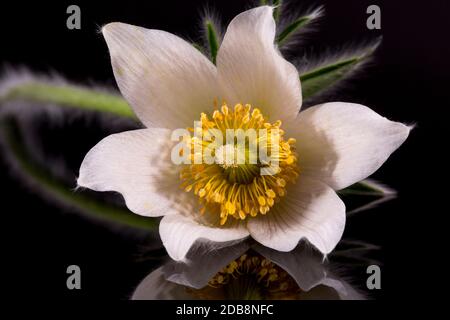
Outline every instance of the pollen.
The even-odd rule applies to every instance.
[[[296,182],[300,172],[298,165],[298,157],[295,146],[296,140],[292,138],[285,139],[284,132],[281,128],[282,122],[278,120],[272,123],[261,112],[258,108],[254,108],[249,104],[237,104],[231,109],[225,102],[220,108],[212,112],[212,117],[203,112],[200,116],[200,126],[187,129],[195,135],[187,140],[191,151],[190,157],[192,161],[181,170],[180,177],[182,181],[181,186],[186,192],[193,192],[198,198],[203,212],[218,215],[220,224],[224,225],[231,218],[242,220],[260,215],[266,215],[286,193],[286,187]],[[230,131],[236,133],[230,141],[228,137]],[[222,141],[217,138],[217,133],[221,133]]]

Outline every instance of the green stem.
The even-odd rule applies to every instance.
[[[306,25],[311,21],[311,17],[309,16],[303,16],[298,18],[290,24],[278,35],[277,40],[278,45],[281,46],[293,35],[297,33],[300,29]]]
[[[394,195],[395,191],[387,187],[384,187],[379,184],[374,182],[370,180],[363,180],[350,186],[344,189],[338,191],[339,194],[346,195],[370,196],[383,196]]]
[[[74,107],[85,110],[109,113],[117,116],[135,119],[136,118],[129,105],[121,96],[92,89],[84,88],[72,85],[57,85],[34,81],[23,83],[11,88],[5,95],[0,97],[0,102],[15,100],[21,100],[45,103],[52,103],[67,107]]]
[[[24,146],[16,123],[14,119],[12,117],[2,119],[0,123],[0,134],[2,135],[5,149],[12,158],[20,173],[31,183],[37,187],[34,189],[59,202],[64,204],[65,206],[74,208],[92,217],[126,226],[153,231],[157,230],[159,224],[159,220],[154,218],[148,218],[136,215],[126,209],[109,205],[78,192],[73,191],[69,187],[53,178],[47,170],[34,162]]]
[[[346,67],[350,65],[354,64],[359,61],[359,58],[354,58],[342,61],[316,69],[309,72],[301,75],[301,80],[303,81],[307,81],[311,79],[323,76],[341,70]]]
[[[217,29],[214,25],[214,23],[210,20],[206,20],[205,22],[205,26],[209,49],[211,59],[214,64],[216,64],[216,58],[219,47],[219,38],[217,33]]]
[[[348,52],[344,57],[336,58],[312,69],[306,71],[299,76],[302,84],[302,91],[304,99],[307,99],[335,85],[340,81],[349,75],[370,57],[381,41],[379,38],[378,41],[359,50],[358,50],[352,54]]]

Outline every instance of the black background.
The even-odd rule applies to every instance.
[[[352,1],[294,1],[305,8],[312,4],[325,4],[326,13],[319,23],[319,31],[310,34],[298,52],[323,52],[383,35],[383,42],[376,54],[375,62],[356,78],[327,99],[361,103],[394,120],[417,125],[407,141],[373,177],[400,191],[399,198],[349,220],[345,236],[382,245],[381,258],[383,263],[382,290],[373,295],[378,299],[395,299],[427,295],[428,282],[434,282],[435,273],[425,273],[424,267],[434,265],[433,245],[442,241],[441,236],[431,228],[439,224],[445,212],[437,209],[435,199],[427,198],[428,194],[437,192],[437,185],[431,181],[445,173],[437,159],[447,145],[447,137],[435,134],[434,129],[442,125],[449,109],[449,73],[450,67],[449,21],[450,4],[446,1]],[[4,275],[13,296],[51,299],[58,298],[127,299],[135,286],[152,268],[153,262],[140,260],[149,238],[105,226],[41,199],[32,188],[27,188],[8,172],[6,165],[2,164],[0,176],[3,249],[5,257],[2,262],[7,269]],[[101,25],[113,21],[125,22],[149,28],[162,29],[193,40],[198,39],[199,19],[205,6],[215,9],[226,23],[239,12],[251,7],[252,1],[191,1],[173,0],[164,2],[127,0],[119,2],[105,1],[68,1],[28,3],[14,2],[2,7],[0,16],[1,62],[13,66],[26,66],[35,71],[46,72],[55,71],[76,82],[88,84],[93,82],[115,86],[106,45],[98,30]],[[82,116],[56,123],[43,123],[42,144],[65,158],[73,172],[73,187],[79,165],[87,151],[103,137],[112,132],[134,127],[123,123],[108,129],[104,123],[93,118],[83,122]],[[82,272],[82,291],[66,290],[66,267],[71,264],[80,265]],[[382,31],[371,31],[366,28],[366,8],[371,4],[379,4],[382,12]],[[81,6],[82,30],[66,29],[66,9],[71,3]]]

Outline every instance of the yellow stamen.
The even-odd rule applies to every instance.
[[[264,206],[266,203],[266,201],[264,197],[263,196],[259,196],[258,199],[259,204],[262,206]]]
[[[236,289],[236,285],[241,290],[233,290],[236,294],[247,295],[250,282],[253,294],[256,289],[261,299],[296,299],[301,290],[295,280],[283,269],[274,263],[260,256],[252,251],[250,251],[237,259],[231,262],[210,279],[207,286],[200,289],[187,289],[192,293],[202,299],[217,299],[222,292],[231,292],[227,289],[229,285]],[[233,298],[241,298],[239,295]]]
[[[180,175],[182,182],[182,188],[187,192],[193,191],[198,198],[203,212],[220,215],[220,224],[224,225],[230,217],[240,220],[244,220],[248,217],[255,217],[259,214],[268,214],[271,208],[285,195],[288,183],[295,183],[299,175],[298,160],[294,138],[285,139],[280,120],[273,122],[263,115],[259,109],[247,104],[237,104],[230,109],[224,101],[220,109],[213,111],[211,119],[207,113],[200,114],[201,126],[196,128],[197,137],[188,138],[192,152],[190,158],[196,161],[182,169]],[[251,138],[257,141],[248,139],[248,144],[254,143],[268,152],[273,145],[278,145],[278,151],[274,154],[268,153],[269,161],[265,159],[260,159],[260,155],[250,151],[247,143],[242,149],[232,144],[215,145],[214,163],[206,164],[205,160],[207,147],[212,143],[218,143],[211,139],[211,129],[219,129],[226,138],[226,129],[243,130],[253,129],[257,134]],[[263,167],[271,171],[272,175],[261,175]],[[276,160],[278,167],[271,168],[270,162]],[[256,163],[250,161],[252,155],[256,159]],[[260,133],[261,129],[266,129],[265,133]],[[202,146],[200,153],[198,146]]]

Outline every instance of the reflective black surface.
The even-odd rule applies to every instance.
[[[435,242],[436,235],[430,235],[429,222],[434,224],[443,210],[435,211],[436,202],[426,197],[437,189],[432,180],[443,172],[433,173],[441,162],[433,160],[446,141],[432,132],[443,123],[450,100],[447,91],[450,47],[447,38],[449,5],[443,1],[429,1],[421,5],[405,1],[378,1],[382,9],[382,32],[365,29],[366,9],[371,1],[301,1],[301,5],[321,3],[326,4],[326,14],[319,24],[320,31],[309,36],[306,52],[321,52],[325,49],[382,35],[384,39],[373,63],[354,80],[324,99],[363,103],[390,119],[417,124],[409,139],[374,176],[399,192],[399,197],[376,208],[353,216],[347,223],[344,239],[374,244],[382,248],[367,253],[382,266],[382,290],[367,292],[372,298],[383,299],[414,296],[420,283],[413,282]],[[8,164],[2,161],[0,179],[2,221],[8,286],[13,291],[35,297],[59,298],[128,299],[140,281],[153,270],[167,260],[158,240],[144,232],[101,223],[68,208],[63,209],[53,201],[46,201],[35,187],[25,183],[10,170]],[[82,31],[68,31],[65,26],[67,2],[61,1],[56,4],[35,3],[24,6],[18,3],[1,12],[0,33],[3,44],[0,53],[0,60],[13,66],[24,65],[41,72],[55,70],[72,80],[84,83],[92,81],[114,85],[107,49],[97,26],[117,20],[151,28],[162,29],[190,38],[195,37],[199,15],[206,2],[172,1],[161,3],[134,1],[112,3],[79,1],[82,12]],[[46,155],[43,163],[53,167],[58,159],[67,166],[65,177],[69,187],[74,187],[79,165],[86,152],[105,135],[136,127],[135,123],[62,112],[55,117],[42,114],[25,121],[25,131],[33,129],[31,136],[39,140]],[[231,1],[226,4],[209,1],[209,6],[216,9],[226,22],[236,14],[251,6],[247,1]],[[337,263],[351,265],[349,276],[360,287],[365,285],[367,263],[336,256]],[[68,291],[66,287],[66,269],[71,263],[81,266],[83,281],[81,291]],[[108,201],[121,202],[120,197],[110,196]]]

